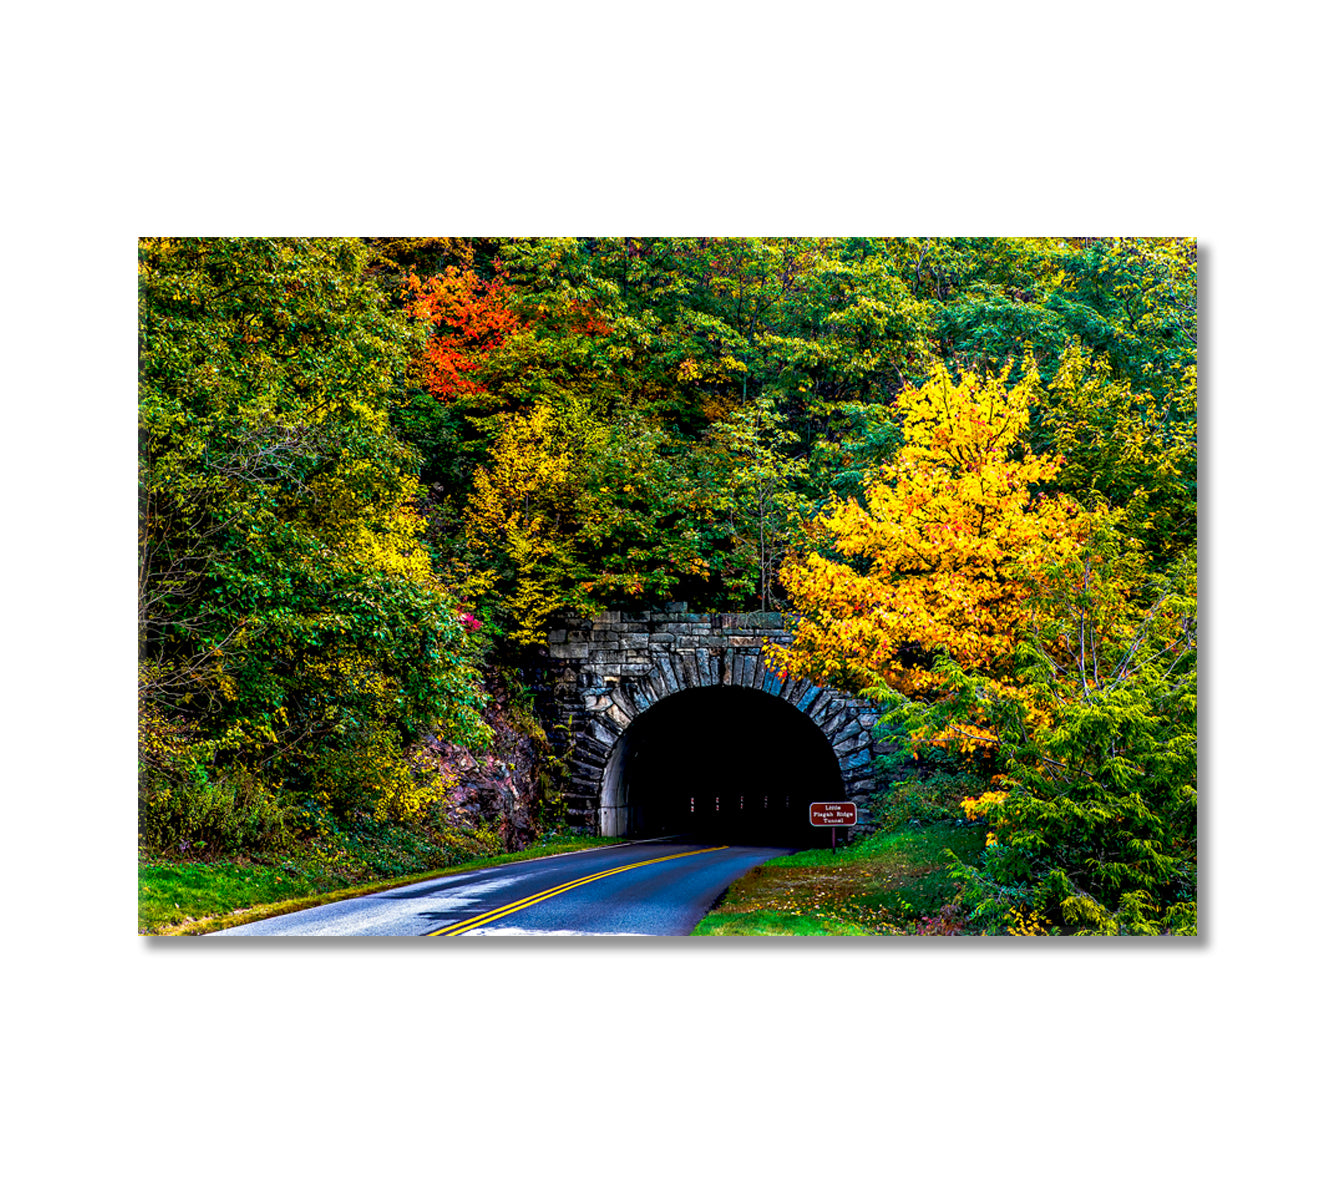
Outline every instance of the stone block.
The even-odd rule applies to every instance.
[[[842,737],[845,727],[847,718],[845,713],[841,711],[838,705],[834,703],[817,724],[825,735],[832,741],[836,737]]]
[[[853,726],[850,731],[844,730],[838,739],[829,739],[836,755],[847,755],[859,749],[871,749],[871,739],[860,729]]]
[[[826,689],[820,689],[820,694],[806,711],[806,715],[819,726],[828,716],[835,699],[834,693]]]
[[[871,753],[869,748],[864,748],[851,755],[840,758],[840,769],[845,775],[851,773],[855,768],[869,766],[871,762]]]
[[[861,742],[862,732],[859,727],[854,724],[840,726],[831,732],[830,739],[831,744],[836,754],[841,755],[858,747]]]
[[[573,769],[583,768],[592,770],[599,774],[605,764],[607,756],[605,747],[589,738],[581,736],[576,741],[574,749],[571,754],[571,761]]]

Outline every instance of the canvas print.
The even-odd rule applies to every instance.
[[[615,936],[1190,936],[1196,934],[1196,242],[1186,237],[606,237],[140,238],[138,249],[139,377],[138,931],[143,935],[452,937]]]

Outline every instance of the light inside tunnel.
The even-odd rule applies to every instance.
[[[734,844],[800,846],[828,844],[828,831],[813,829],[808,820],[809,803],[845,799],[838,762],[826,738],[809,718],[782,700],[754,689],[724,686],[690,689],[664,698],[635,719],[613,749],[604,777],[602,831],[635,837],[677,834],[700,840],[725,840]]]

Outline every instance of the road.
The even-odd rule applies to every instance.
[[[731,882],[761,861],[790,852],[777,847],[729,846],[669,839],[656,839],[469,871],[234,927],[208,936],[356,936],[687,935]]]

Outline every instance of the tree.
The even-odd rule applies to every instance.
[[[1196,540],[1196,382],[1194,365],[1183,368],[1180,380],[1159,399],[1148,393],[1137,393],[1128,380],[1116,377],[1106,356],[1094,356],[1076,341],[1067,347],[1049,388],[1040,402],[1035,440],[1061,456],[1063,464],[1058,483],[1064,492],[1080,496],[1088,507],[1102,501],[1125,512],[1124,531],[1142,544],[1157,563],[1168,563]]]
[[[799,503],[799,495],[794,486],[806,476],[805,464],[787,451],[797,436],[788,430],[771,396],[758,395],[710,428],[710,439],[725,463],[727,500],[723,504],[729,512],[732,535],[743,559],[728,586],[738,599],[756,598],[761,612],[772,608],[775,569],[786,549],[788,530]]]
[[[1004,672],[1016,645],[1031,587],[1027,580],[1033,562],[1076,543],[1075,506],[1069,500],[1037,491],[1056,477],[1060,461],[1022,448],[1037,378],[1031,369],[1009,388],[1007,374],[986,380],[966,371],[956,381],[939,365],[922,387],[906,389],[895,401],[903,421],[903,444],[889,465],[873,472],[865,485],[866,501],[832,499],[806,530],[813,548],[789,555],[779,575],[798,617],[791,646],[774,648],[772,661],[782,669],[851,687],[882,683],[909,694],[924,694],[939,683],[929,664],[944,652],[969,668]]]
[[[514,291],[502,276],[484,282],[475,271],[452,266],[424,280],[410,270],[403,279],[400,298],[408,318],[430,332],[412,365],[411,378],[416,385],[394,410],[395,423],[403,438],[423,454],[422,477],[429,484],[443,487],[455,504],[484,458],[491,435],[489,426],[506,402],[493,391],[490,361],[524,326],[513,307]]]
[[[573,552],[583,451],[570,437],[579,422],[561,421],[552,408],[541,403],[530,412],[504,417],[488,463],[477,471],[464,515],[465,543],[460,569],[465,595],[479,599],[478,608],[493,615],[501,632],[517,647],[535,645],[543,639],[551,615],[576,601],[572,588],[575,566]]]

